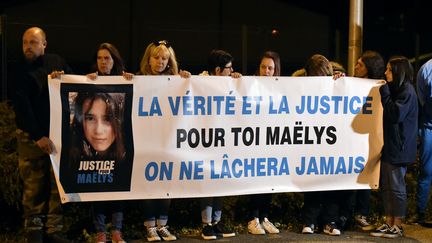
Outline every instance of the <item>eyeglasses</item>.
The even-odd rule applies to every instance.
[[[233,70],[233,66],[226,66],[222,69],[229,69]]]
[[[159,41],[155,41],[152,43],[156,46],[164,45],[168,48],[171,47],[168,41],[166,40],[161,40]]]

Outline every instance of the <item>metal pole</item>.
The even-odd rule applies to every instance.
[[[6,101],[7,99],[8,88],[7,81],[7,55],[6,50],[7,52],[6,43],[6,15],[1,15],[0,20],[0,27],[1,47],[1,88],[2,86],[1,93],[1,101]]]
[[[350,0],[350,8],[349,31],[349,35],[348,58],[348,75],[353,77],[354,73],[354,68],[357,61],[362,51],[363,16],[363,0]]]

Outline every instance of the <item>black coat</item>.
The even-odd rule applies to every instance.
[[[58,56],[53,54],[46,54],[41,56],[31,63],[29,63],[23,60],[19,68],[15,78],[15,90],[14,105],[16,116],[17,127],[25,132],[29,133],[30,138],[36,141],[44,136],[49,137],[49,129],[50,111],[48,85],[48,75],[54,71],[63,71],[66,73],[71,73],[70,67],[66,64],[64,60]]]

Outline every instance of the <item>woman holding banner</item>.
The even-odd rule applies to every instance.
[[[227,237],[231,237],[235,236],[235,232],[228,229],[221,221],[223,201],[223,197],[208,197],[200,199],[201,218],[203,225],[202,233],[201,235],[203,239],[208,240],[212,240],[217,239],[217,236]],[[204,71],[201,75],[227,76],[231,76],[233,78],[239,78],[243,75],[237,72],[234,72],[232,61],[233,61],[233,57],[227,52],[223,50],[212,50],[209,57],[208,62],[208,71]]]
[[[312,234],[317,231],[317,225],[322,222],[318,222],[318,218],[321,218],[323,222],[323,233],[334,236],[339,236],[341,232],[336,223],[339,214],[338,197],[338,191],[315,191],[313,192],[305,192],[304,195],[303,218],[304,226],[302,230],[302,234]],[[330,62],[323,56],[315,53],[307,62],[305,66],[305,76],[333,76],[333,69]]]
[[[248,232],[251,234],[265,234],[266,232],[271,234],[275,234],[279,233],[279,229],[274,226],[273,223],[268,220],[269,210],[271,203],[272,198],[272,194],[256,194],[250,196],[250,219],[251,219],[248,223]],[[260,76],[280,76],[280,59],[278,53],[270,51],[266,51],[261,58],[261,59],[257,73]]]
[[[74,161],[80,160],[79,168],[75,168],[78,172],[78,178],[84,178],[79,186],[85,191],[91,192],[104,191],[120,191],[129,190],[130,184],[131,162],[126,161],[126,151],[124,141],[123,114],[125,93],[106,93],[101,90],[95,90],[87,89],[78,91],[74,100],[73,119],[71,124],[72,130],[72,148],[70,156]],[[107,213],[111,214],[112,229],[111,236],[112,242],[121,243],[125,242],[121,234],[123,215],[122,202],[116,201],[93,202],[94,223],[97,234],[96,242],[106,242],[106,234],[105,219]],[[133,79],[133,74],[125,72],[123,61],[116,47],[109,43],[102,43],[96,52],[94,68],[95,72],[86,76],[95,81],[99,75],[121,75],[128,80]],[[87,179],[93,177],[97,175],[97,184]],[[103,161],[103,166],[98,162]],[[130,180],[125,184],[124,182]]]
[[[77,171],[77,178],[87,178],[97,175],[99,183],[92,184],[87,179],[83,180],[83,186],[86,186],[86,191],[104,191],[105,186],[109,187],[113,186],[120,185],[123,172],[121,165],[125,163],[125,150],[123,140],[123,133],[121,123],[121,107],[120,102],[109,94],[105,93],[79,92],[74,101],[75,106],[72,127],[73,131],[72,136],[74,137],[71,152],[71,162],[79,161],[79,168],[74,168],[70,171]],[[112,238],[113,242],[124,242],[121,235],[122,223],[123,219],[122,206],[118,201],[96,202],[92,204],[94,215],[94,222],[97,233],[97,242],[106,242],[105,213],[110,211],[112,218]],[[104,161],[104,168],[100,168],[90,169],[99,161]]]
[[[370,205],[371,189],[364,189],[362,190],[346,190],[341,193],[340,214],[340,219],[339,223],[342,228],[351,221],[352,215],[354,212],[354,220],[358,227],[359,227],[364,231],[369,231],[374,230],[375,226],[369,222],[368,217],[370,210]],[[354,73],[354,77],[371,79],[384,80],[385,63],[381,55],[377,52],[368,50],[363,53],[356,63]]]
[[[190,72],[178,69],[178,65],[174,51],[170,44],[165,40],[151,42],[147,47],[142,58],[138,75],[179,75],[183,78],[188,78],[191,76]],[[148,241],[160,241],[161,237],[165,241],[173,241],[177,239],[175,235],[171,234],[167,227],[168,217],[168,213],[171,201],[170,199],[158,199],[156,200],[144,200],[144,225],[146,228]]]

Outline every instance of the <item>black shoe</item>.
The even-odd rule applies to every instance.
[[[221,236],[225,238],[230,237],[234,237],[235,235],[235,233],[227,228],[222,223],[218,222],[213,225],[213,229],[217,236],[218,235],[223,235]]]
[[[409,223],[414,224],[424,225],[425,224],[424,213],[417,213],[415,217],[409,220],[408,221]]]
[[[47,235],[48,242],[53,243],[73,243],[73,241],[68,239],[63,233],[60,232],[57,232],[48,234]]]
[[[33,230],[26,232],[26,238],[28,243],[43,243],[43,237],[44,235],[42,230]]]
[[[201,235],[204,240],[213,240],[217,239],[217,237],[215,233],[212,225],[208,224],[204,225],[204,226],[202,230],[202,234]]]

